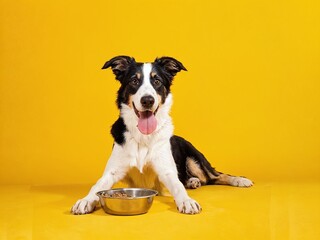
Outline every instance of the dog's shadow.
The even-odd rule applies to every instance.
[[[154,201],[157,204],[161,206],[158,211],[162,211],[167,210],[177,213],[178,213],[177,207],[174,201],[172,196],[157,196]],[[163,206],[166,206],[166,208],[163,208]]]

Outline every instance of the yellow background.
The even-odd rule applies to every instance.
[[[298,240],[317,239],[320,234],[320,21],[320,0],[231,0],[227,1],[215,0],[118,0],[85,1],[57,0],[0,0],[1,21],[0,60],[0,168],[0,239],[143,239],[150,236],[155,239],[255,239]],[[84,196],[102,173],[111,150],[113,140],[108,131],[118,115],[115,103],[116,92],[119,86],[110,70],[104,71],[100,69],[107,60],[119,54],[132,55],[139,61],[152,61],[158,56],[168,55],[179,59],[189,71],[177,74],[173,87],[174,101],[172,112],[176,133],[188,139],[205,154],[211,163],[223,172],[247,176],[256,182],[249,190],[224,186],[206,186],[196,190],[188,190],[189,195],[201,204],[203,212],[195,217],[179,214],[171,197],[156,197],[153,205],[148,214],[131,217],[118,217],[105,214],[101,208],[87,216],[72,216],[69,210],[76,200]]]
[[[112,140],[108,130],[119,114],[114,103],[118,86],[110,70],[105,71],[99,70],[108,59],[120,54],[134,56],[137,61],[152,61],[158,56],[168,55],[179,59],[189,71],[177,74],[173,87],[174,101],[172,112],[176,134],[184,136],[205,154],[211,163],[220,171],[247,176],[256,181],[268,179],[319,179],[320,157],[320,31],[319,0],[291,1],[211,1],[171,0],[157,1],[144,0],[128,1],[77,1],[56,0],[44,1],[18,1],[1,0],[1,20],[0,157],[0,183],[7,184],[77,184],[95,182],[102,172],[111,150]]]

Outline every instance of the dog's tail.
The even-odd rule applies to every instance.
[[[253,185],[252,181],[244,177],[238,177],[223,173],[216,170],[210,163],[203,154],[196,149],[191,143],[182,138],[177,136],[173,136],[171,140],[172,144],[174,142],[177,148],[178,148],[176,152],[173,148],[173,155],[177,165],[185,167],[186,174],[181,174],[182,176],[184,175],[184,179],[180,179],[187,187],[190,183],[190,178],[193,183],[196,178],[202,184],[197,184],[194,186],[205,185],[209,185],[218,184],[235,186],[240,187],[249,187]],[[182,157],[184,161],[180,161]],[[179,173],[183,172],[180,169]]]

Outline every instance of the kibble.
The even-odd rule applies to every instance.
[[[104,197],[113,198],[120,198],[124,199],[129,198],[131,197],[124,192],[118,192],[111,194],[104,193],[100,194]]]

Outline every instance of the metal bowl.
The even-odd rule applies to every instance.
[[[147,189],[141,188],[116,188],[118,189],[105,190],[97,192],[96,195],[99,197],[100,203],[105,212],[109,214],[118,215],[135,215],[147,213],[151,206],[153,201],[154,196],[158,194],[158,192],[154,190]]]

